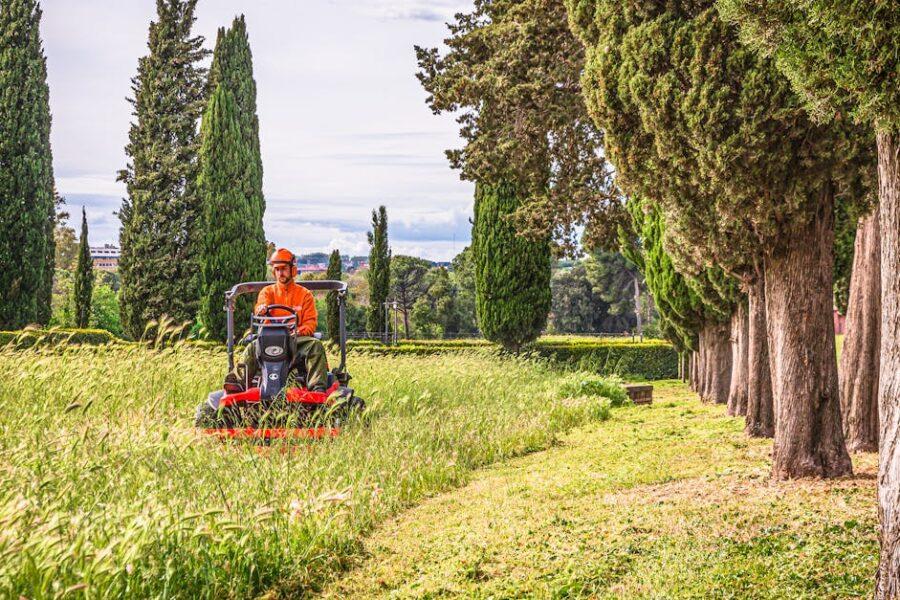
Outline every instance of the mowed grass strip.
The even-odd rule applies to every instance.
[[[458,598],[846,598],[870,596],[878,549],[875,491],[876,455],[855,456],[856,477],[844,480],[773,483],[768,480],[770,441],[747,439],[742,432],[742,420],[724,416],[724,406],[703,405],[681,383],[656,386],[654,406],[617,409],[608,421],[569,433],[561,446],[483,470],[465,487],[431,499],[382,526],[366,542],[368,559],[327,587],[325,597]]]
[[[226,361],[222,350],[180,346],[155,351],[139,345],[20,350],[0,349],[0,581],[0,597],[76,597],[246,598],[266,593],[290,598],[313,591],[331,572],[342,571],[361,550],[361,537],[388,517],[426,497],[465,483],[472,469],[552,445],[560,432],[609,416],[608,403],[597,398],[560,398],[561,377],[541,363],[461,354],[450,357],[352,357],[353,385],[369,405],[364,418],[350,424],[337,440],[265,447],[217,442],[197,434],[192,425],[195,406],[220,384]]]

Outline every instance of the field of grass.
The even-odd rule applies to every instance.
[[[462,354],[447,358],[352,356],[353,384],[369,404],[364,418],[350,424],[336,441],[265,447],[222,443],[199,436],[192,427],[194,408],[222,379],[225,355],[220,349],[182,346],[155,351],[135,344],[60,349],[0,350],[0,597],[130,597],[191,598],[250,597],[269,592],[289,597],[308,592],[359,557],[365,534],[394,514],[440,492],[465,484],[474,468],[551,446],[562,432],[609,416],[608,401],[578,395],[577,380],[566,380],[542,363]]]
[[[434,497],[382,525],[366,542],[366,559],[326,587],[325,598],[616,598],[679,599],[734,598],[806,599],[871,597],[878,552],[875,486],[877,455],[855,455],[855,477],[836,481],[772,482],[768,479],[771,441],[746,439],[740,419],[726,417],[722,406],[704,405],[683,384],[656,384],[654,406],[617,409],[607,421],[575,430],[550,450],[485,468],[465,487]]]

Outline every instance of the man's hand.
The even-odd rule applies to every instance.
[[[300,314],[303,308],[301,305],[299,305],[292,307],[292,308],[295,314],[299,317]]]
[[[264,315],[267,309],[267,305],[266,304],[262,304],[257,307],[255,311],[257,315]]]

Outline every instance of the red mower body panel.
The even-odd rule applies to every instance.
[[[326,392],[318,392],[296,387],[287,388],[285,391],[285,401],[289,403],[296,403],[321,405],[328,404],[330,396],[338,391],[339,385],[336,381]],[[242,404],[252,404],[261,402],[261,395],[259,387],[253,387],[245,391],[229,394],[225,394],[221,399],[219,405],[223,407],[234,406],[238,406]]]
[[[340,427],[313,421],[308,427],[294,425],[287,427],[280,427],[267,424],[254,427],[255,422],[251,416],[249,424],[239,425],[235,422],[223,422],[215,426],[207,426],[199,428],[203,434],[222,439],[238,439],[262,441],[277,440],[316,440],[336,437],[340,432]],[[291,387],[284,390],[283,406],[293,412],[300,411],[305,414],[321,414],[328,410],[340,400],[347,390],[336,381],[326,392],[311,391],[301,387]],[[263,400],[260,387],[253,387],[244,391],[228,394],[220,391],[216,404],[216,410],[225,410],[233,416],[245,415],[249,416],[265,408],[267,401]]]

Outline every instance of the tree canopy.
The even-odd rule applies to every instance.
[[[621,200],[613,182],[613,174],[602,153],[603,134],[589,119],[582,96],[579,77],[584,65],[584,49],[569,29],[564,4],[553,0],[477,0],[471,13],[459,14],[448,26],[451,36],[445,40],[447,51],[415,47],[420,70],[417,76],[429,95],[427,102],[435,113],[456,112],[465,147],[446,151],[452,166],[461,170],[462,178],[491,185],[514,184],[522,201],[515,210],[518,229],[540,240],[550,234],[567,249],[574,249],[580,238],[579,224],[586,224],[586,236],[596,245],[610,244],[615,238],[615,224],[624,217]]]
[[[589,47],[584,82],[589,110],[606,133],[605,146],[617,170],[617,182],[626,192],[652,199],[661,206],[668,224],[669,248],[680,269],[696,271],[714,263],[737,275],[752,271],[762,251],[777,251],[817,211],[822,186],[837,184],[847,194],[859,181],[861,166],[853,159],[870,160],[860,131],[852,128],[823,126],[812,121],[788,82],[771,62],[739,44],[736,28],[720,20],[713,1],[661,4],[646,10],[633,7],[634,2],[609,3],[590,0],[569,0],[574,26]]]
[[[426,275],[432,267],[432,262],[421,258],[403,255],[396,255],[391,258],[390,269],[390,298],[396,302],[403,316],[405,337],[410,338],[410,313],[417,300],[428,290]]]
[[[75,326],[82,328],[88,327],[90,321],[94,280],[93,262],[90,251],[88,235],[88,226],[85,210],[83,206],[80,240],[73,285],[74,309]]]
[[[238,282],[264,279],[266,272],[266,245],[262,221],[264,206],[262,187],[262,172],[251,55],[244,21],[242,17],[234,20],[231,28],[219,30],[210,77],[211,94],[203,118],[200,135],[199,170],[196,187],[201,207],[202,226],[199,230],[200,297],[199,315],[208,335],[215,339],[224,340],[226,333],[225,315],[222,306],[224,293]],[[241,331],[249,326],[252,298],[241,298],[236,311],[236,330]]]
[[[550,249],[548,241],[533,241],[520,237],[506,218],[519,207],[520,201],[512,184],[493,186],[479,183],[476,187],[475,214],[472,245],[475,265],[476,301],[479,327],[486,338],[501,344],[508,350],[518,352],[523,345],[536,339],[545,326],[551,305],[550,276]]]
[[[340,343],[339,302],[337,291],[328,292],[326,304],[327,339],[335,343]],[[342,264],[339,250],[335,249],[330,255],[325,279],[338,281],[342,281]]]
[[[149,24],[149,54],[139,60],[138,73],[132,80],[134,118],[125,150],[130,161],[117,177],[126,184],[127,195],[119,211],[121,256],[119,262],[121,278],[120,307],[123,325],[129,335],[140,338],[148,322],[167,316],[178,323],[194,320],[198,304],[198,253],[202,206],[196,189],[198,140],[197,124],[204,109],[205,69],[199,63],[209,52],[202,48],[204,38],[192,34],[197,0],[156,0],[157,20]]]
[[[369,290],[369,304],[366,327],[369,332],[377,333],[386,331],[384,304],[387,301],[390,289],[391,261],[391,252],[388,240],[388,225],[386,208],[382,206],[372,211],[372,230],[367,235],[370,246],[369,263],[369,270],[367,274],[367,279]]]

